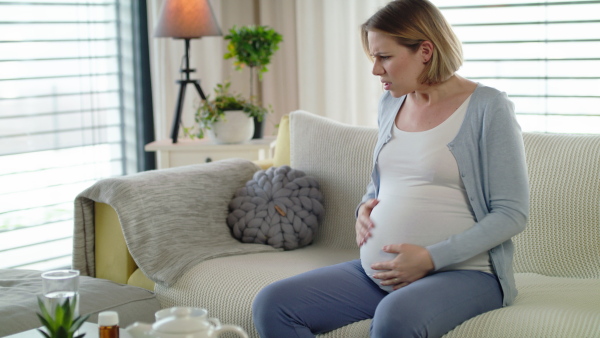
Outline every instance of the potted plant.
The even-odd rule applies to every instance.
[[[227,47],[228,51],[224,56],[224,59],[236,58],[234,64],[237,70],[241,70],[244,67],[250,67],[250,102],[260,105],[254,92],[254,80],[256,76],[260,82],[264,73],[268,71],[267,66],[271,63],[271,58],[275,51],[279,49],[278,45],[283,40],[282,35],[267,26],[255,26],[251,25],[238,28],[235,26],[229,30],[229,34],[223,37],[230,42]],[[254,120],[257,126],[254,138],[261,138],[263,127],[262,120]]]
[[[228,144],[233,143],[239,143],[250,140],[254,133],[254,119],[262,121],[268,110],[243,98],[238,94],[230,93],[229,88],[231,84],[228,81],[223,84],[217,84],[214,90],[215,95],[214,99],[210,99],[210,94],[207,99],[202,101],[195,115],[195,119],[198,124],[199,128],[194,136],[189,128],[184,129],[185,133],[202,139],[205,135],[205,130],[218,143]]]
[[[53,312],[45,306],[43,301],[38,297],[38,303],[41,313],[42,314],[37,313],[38,317],[46,330],[38,329],[41,334],[47,338],[81,338],[86,335],[83,333],[76,336],[77,331],[89,317],[89,315],[74,317],[77,306],[77,298],[74,298],[71,302],[68,298],[62,303],[56,305]]]

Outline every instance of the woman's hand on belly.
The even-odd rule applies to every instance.
[[[390,285],[394,286],[394,290],[405,286],[425,276],[434,269],[434,265],[428,250],[421,246],[404,243],[402,244],[393,244],[384,246],[383,251],[398,254],[395,258],[389,261],[375,263],[370,267],[374,270],[386,270],[386,271],[375,273],[373,277],[382,280],[381,285]]]
[[[356,241],[358,246],[361,247],[367,240],[371,235],[370,229],[371,229],[375,226],[371,220],[370,216],[373,209],[379,202],[377,199],[369,199],[359,207],[357,219],[355,226],[356,232]]]

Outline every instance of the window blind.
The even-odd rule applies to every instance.
[[[71,265],[73,221],[73,202],[76,195],[100,178],[126,174],[136,169],[135,118],[135,78],[132,74],[133,52],[132,1],[78,0],[17,2],[0,0],[0,268],[28,268],[41,270]]]
[[[600,133],[600,1],[530,1],[508,0],[502,1],[440,0],[435,2],[453,27],[463,44],[465,63],[458,73],[468,78],[505,91],[514,103],[518,119],[524,131],[532,131],[562,133]]]

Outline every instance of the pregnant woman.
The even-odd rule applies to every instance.
[[[512,303],[516,295],[512,266],[513,250],[511,238],[523,230],[527,221],[529,194],[522,136],[514,114],[514,108],[504,92],[464,79],[455,73],[462,64],[462,51],[460,43],[439,10],[427,0],[397,0],[389,3],[361,25],[363,46],[373,61],[373,74],[379,77],[385,90],[379,104],[378,115],[379,135],[374,151],[372,179],[357,210],[356,238],[360,251],[360,259],[315,270],[274,283],[261,290],[253,304],[253,320],[261,337],[309,337],[372,317],[371,337],[440,337],[469,318]]]

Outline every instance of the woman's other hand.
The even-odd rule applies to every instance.
[[[356,241],[358,246],[360,247],[366,243],[367,239],[371,236],[370,232],[374,225],[370,218],[370,215],[373,209],[379,202],[377,199],[369,199],[359,207],[358,214],[355,226],[356,232]]]
[[[393,260],[375,263],[371,267],[375,270],[384,270],[384,272],[375,273],[373,277],[382,280],[381,285],[393,285],[395,290],[405,286],[425,276],[434,269],[434,265],[428,250],[421,246],[403,243],[399,244],[386,245],[382,250],[388,253],[397,253],[398,255]]]

